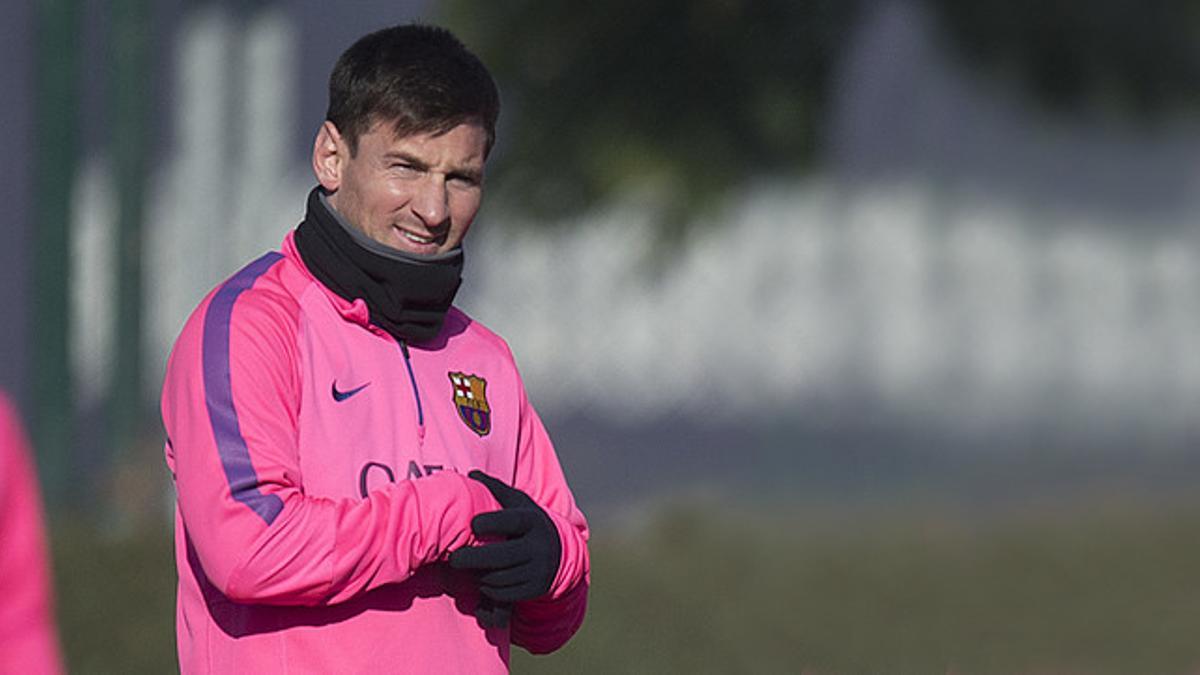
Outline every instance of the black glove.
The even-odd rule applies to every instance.
[[[477,537],[502,536],[504,540],[456,550],[449,556],[449,563],[454,569],[478,571],[481,595],[492,602],[481,603],[477,616],[483,624],[500,618],[505,624],[512,609],[502,604],[533,599],[544,595],[549,589],[557,573],[561,555],[561,544],[556,526],[543,509],[524,492],[476,469],[467,475],[483,483],[502,506],[502,510],[476,515],[472,521],[472,530]]]
[[[493,601],[485,596],[481,596],[474,614],[483,628],[502,628],[508,624],[513,610],[513,603]]]

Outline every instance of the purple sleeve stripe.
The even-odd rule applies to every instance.
[[[277,252],[271,252],[250,263],[226,282],[215,294],[207,310],[204,322],[202,356],[206,405],[222,465],[234,499],[249,507],[270,526],[283,507],[282,500],[276,495],[263,494],[258,488],[258,481],[245,440],[241,433],[232,394],[230,368],[230,322],[235,302],[242,292],[252,287],[256,280],[283,257]]]

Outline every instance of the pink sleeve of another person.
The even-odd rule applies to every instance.
[[[0,395],[0,674],[40,675],[62,673],[62,668],[53,615],[50,581],[39,492],[27,442],[9,400]]]

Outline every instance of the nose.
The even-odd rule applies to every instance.
[[[424,225],[430,229],[434,229],[443,224],[448,218],[448,194],[444,178],[434,175],[428,175],[416,189],[411,202],[411,207],[415,215],[422,220]]]

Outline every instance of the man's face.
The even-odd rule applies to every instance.
[[[421,133],[397,138],[389,125],[376,122],[367,133],[359,135],[356,153],[351,157],[348,145],[331,123],[326,122],[318,136],[314,154],[314,167],[323,186],[330,192],[329,201],[350,224],[381,244],[417,255],[430,255],[447,252],[461,243],[480,207],[487,133],[477,124],[462,124],[440,135]]]

